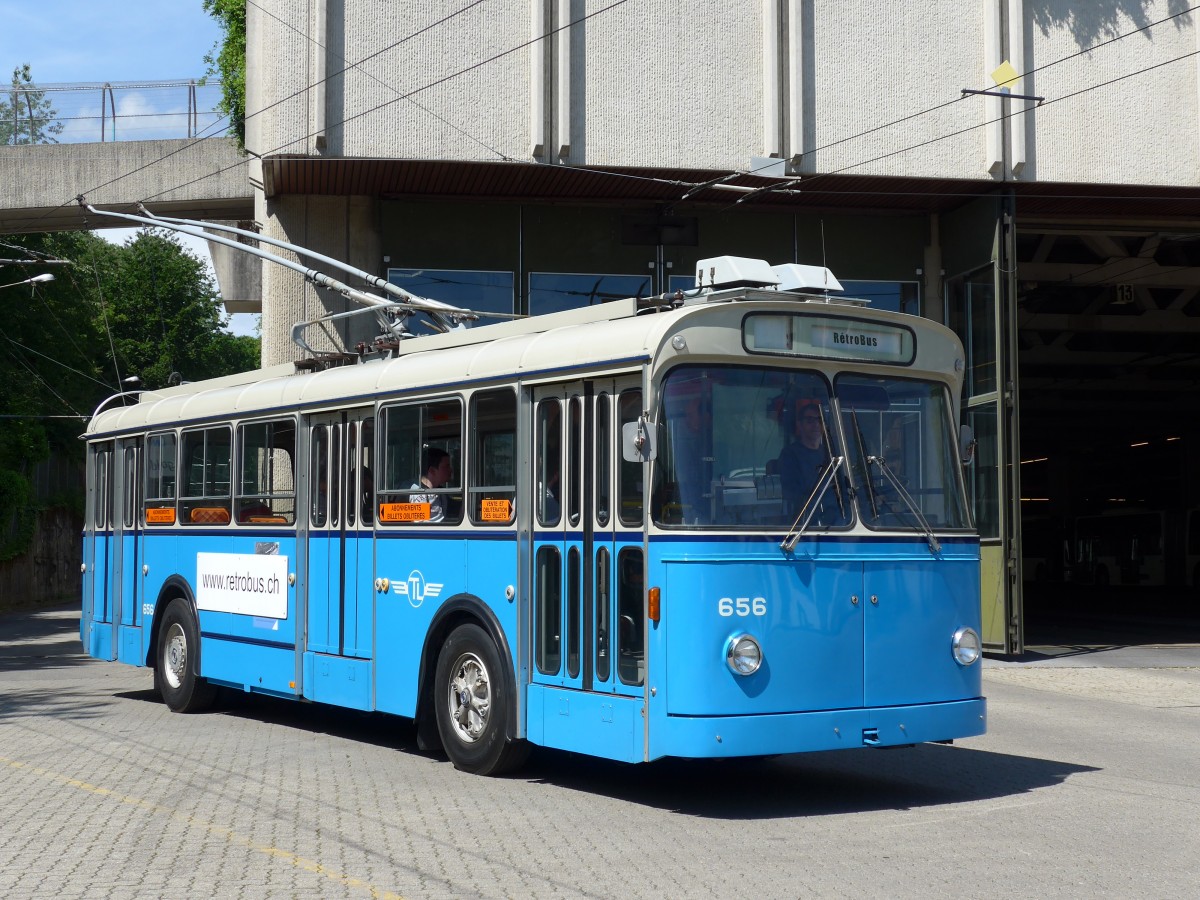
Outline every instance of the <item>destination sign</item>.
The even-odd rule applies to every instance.
[[[883,323],[828,316],[809,316],[785,314],[748,315],[743,326],[745,348],[750,352],[868,361],[896,364],[910,364],[915,356],[914,332],[906,328]]]

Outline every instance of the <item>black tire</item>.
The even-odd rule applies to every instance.
[[[187,713],[203,711],[211,706],[216,694],[216,688],[198,676],[199,633],[195,619],[187,603],[177,599],[168,605],[159,627],[154,676],[155,687],[168,707],[174,712]]]
[[[472,774],[497,775],[513,770],[524,762],[530,749],[526,742],[507,740],[510,721],[514,714],[514,706],[508,695],[500,655],[494,643],[482,628],[472,623],[455,628],[442,647],[438,659],[433,690],[433,699],[438,730],[444,750],[455,768]]]

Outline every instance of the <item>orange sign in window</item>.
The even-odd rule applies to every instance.
[[[480,517],[482,521],[508,522],[511,517],[511,501],[507,499],[482,499]]]
[[[431,512],[429,503],[380,503],[379,508],[379,521],[387,523],[397,523],[426,521],[430,519]]]
[[[169,525],[174,524],[176,511],[173,507],[168,508],[147,508],[145,518],[147,524],[162,525]]]

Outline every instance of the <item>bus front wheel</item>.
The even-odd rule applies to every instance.
[[[500,656],[494,643],[482,628],[471,623],[458,627],[449,635],[438,657],[435,685],[435,704],[438,729],[445,752],[456,769],[475,774],[497,775],[517,767],[525,760],[529,749],[526,742],[507,740],[508,722],[514,708],[507,694]]]
[[[168,607],[160,624],[154,676],[155,686],[168,708],[175,712],[187,713],[201,711],[211,706],[217,689],[197,675],[195,656],[199,647],[198,629],[194,618],[183,600],[174,600]]]

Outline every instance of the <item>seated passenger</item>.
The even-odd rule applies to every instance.
[[[410,503],[428,503],[430,510],[429,518],[418,521],[433,522],[443,522],[445,515],[442,493],[420,493],[422,487],[431,491],[445,486],[453,476],[453,467],[449,456],[443,449],[430,447],[426,449],[424,456],[424,473],[409,489],[417,493],[411,493],[408,498]]]

